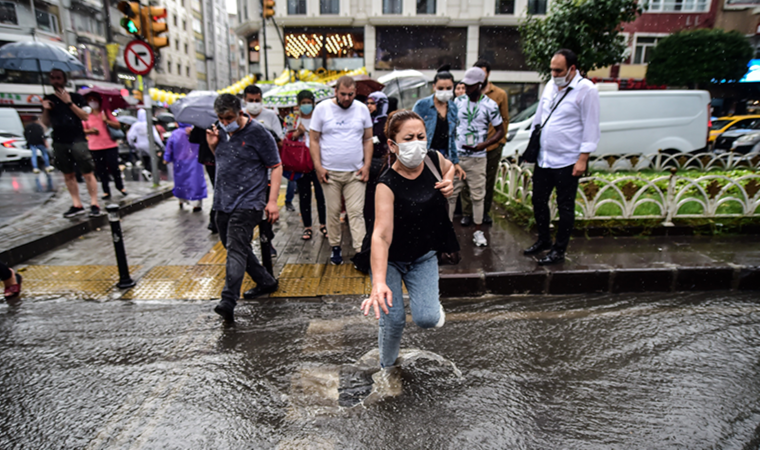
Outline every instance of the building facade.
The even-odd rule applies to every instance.
[[[541,80],[538,74],[528,69],[521,51],[518,25],[528,11],[534,14],[546,14],[548,0],[289,0],[276,2],[275,19],[283,36],[284,46],[279,40],[276,28],[270,19],[262,29],[260,3],[256,0],[240,0],[238,5],[241,22],[236,28],[237,34],[248,41],[250,72],[266,74],[270,79],[281,73],[285,66],[285,56],[292,68],[339,70],[365,67],[372,76],[379,77],[396,69],[416,69],[431,79],[440,66],[450,63],[454,77],[458,78],[481,57],[492,63],[491,81],[510,92],[510,109],[515,113],[536,100]],[[263,52],[265,33],[267,50]]]
[[[169,38],[169,46],[160,49],[160,59],[157,63],[158,70],[154,70],[154,80],[156,87],[177,92],[187,92],[197,88],[198,83],[195,50],[195,38],[193,30],[193,16],[191,0],[160,0],[160,6],[165,8],[167,14],[165,20],[169,31],[162,35]]]
[[[205,87],[209,90],[223,89],[231,84],[230,69],[230,50],[229,35],[230,23],[225,0],[201,0],[203,9],[202,13],[203,41],[203,52],[206,80]]]

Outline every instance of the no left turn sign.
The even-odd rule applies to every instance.
[[[153,67],[155,62],[155,55],[150,45],[140,40],[132,40],[126,47],[124,51],[124,60],[129,70],[137,75],[147,75]]]

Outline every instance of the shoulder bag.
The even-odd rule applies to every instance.
[[[302,141],[293,140],[292,137],[293,132],[288,133],[283,141],[282,148],[280,153],[283,170],[295,173],[310,173],[315,169],[310,154],[309,147]],[[299,126],[297,122],[296,127]]]
[[[447,227],[445,235],[439,251],[437,252],[438,262],[439,265],[457,265],[461,260],[460,247],[452,223],[448,219],[448,214],[446,214],[446,223]],[[442,174],[428,155],[426,155],[424,161],[429,170],[430,170],[439,182],[442,180]]]
[[[104,122],[109,133],[110,138],[115,142],[119,140],[125,139],[126,137],[124,133],[120,127],[115,128],[110,125],[104,120]],[[104,113],[107,117],[109,113]],[[112,114],[111,113],[111,117],[115,119]]]
[[[536,125],[533,130],[528,144],[522,156],[522,161],[529,163],[536,163],[540,150],[540,145],[541,133],[543,126],[545,126],[554,111],[569,93],[572,88],[568,87],[565,93],[551,110],[543,124]]]

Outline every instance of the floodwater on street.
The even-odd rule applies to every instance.
[[[409,322],[401,346],[433,352],[401,366],[401,391],[359,403],[343,401],[346,379],[364,370],[356,361],[377,346],[376,322],[359,314],[359,300],[243,302],[237,309],[238,325],[226,329],[212,310],[213,302],[82,301],[69,299],[27,300],[15,305],[0,304],[0,448],[42,448],[375,449],[443,449],[568,448],[572,449],[683,448],[757,449],[760,445],[760,301],[756,293],[698,293],[494,298],[446,301],[447,322],[442,329],[422,330]]]

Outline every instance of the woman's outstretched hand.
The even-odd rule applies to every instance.
[[[392,292],[388,286],[384,283],[375,283],[372,288],[372,292],[369,298],[365,299],[362,303],[361,308],[365,316],[369,315],[370,308],[374,309],[376,319],[380,319],[380,308],[386,315],[390,312],[388,308],[393,306],[392,301]]]

